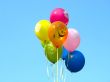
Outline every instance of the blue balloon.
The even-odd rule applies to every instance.
[[[62,54],[62,58],[64,61],[67,57],[69,52],[63,47]]]
[[[85,63],[85,58],[81,52],[79,51],[74,51],[70,53],[69,54],[66,59],[65,62],[65,64],[67,68],[70,72],[78,72],[79,71],[84,67]]]

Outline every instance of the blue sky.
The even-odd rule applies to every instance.
[[[0,82],[52,82],[47,78],[46,71],[46,61],[47,61],[44,54],[43,49],[39,41],[35,36],[34,31],[33,33],[36,22],[42,19],[49,19],[50,12],[55,8],[59,7],[63,8],[68,11],[70,20],[68,26],[68,28],[75,28],[79,31],[81,38],[81,43],[77,50],[79,50],[84,54],[86,59],[86,63],[84,69],[81,71],[77,73],[71,73],[67,71],[64,73],[68,76],[66,82],[110,82],[110,52],[109,54],[110,48],[110,1],[108,0],[0,0]]]

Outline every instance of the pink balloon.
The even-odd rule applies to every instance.
[[[64,9],[60,8],[57,8],[53,10],[50,16],[50,22],[52,23],[56,21],[60,21],[66,24],[67,26],[69,19],[68,14]]]
[[[70,52],[74,51],[79,45],[80,43],[80,36],[77,30],[73,29],[68,29],[68,36],[66,40],[63,45],[64,45],[65,48]]]

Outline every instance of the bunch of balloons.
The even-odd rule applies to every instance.
[[[77,30],[73,28],[69,28],[68,30],[67,26],[69,19],[68,14],[64,9],[60,8],[58,8],[54,9],[51,13],[50,17],[50,21],[46,20],[41,20],[36,24],[35,29],[35,33],[36,35],[39,39],[45,51],[45,55],[50,62],[54,64],[60,60],[58,59],[61,59],[65,61],[65,64],[67,68],[70,72],[76,72],[80,71],[83,67],[85,63],[85,59],[83,55],[80,51],[74,50],[79,46],[80,42],[80,36]]]

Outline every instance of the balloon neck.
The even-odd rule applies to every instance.
[[[56,48],[59,48],[59,46],[56,46]]]
[[[47,44],[50,42],[48,40],[44,40],[44,43]]]

